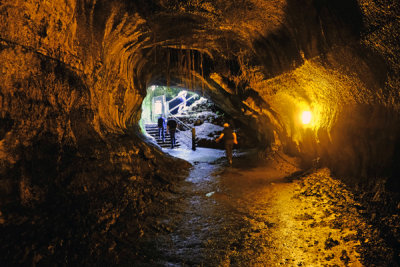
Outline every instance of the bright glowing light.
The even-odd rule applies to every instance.
[[[305,111],[303,112],[302,112],[301,116],[301,120],[304,125],[305,123],[305,125],[310,123],[312,119],[312,113],[309,111]]]
[[[153,85],[150,87],[153,92],[156,88],[157,87]]]
[[[162,102],[160,101],[156,101],[155,104],[154,113],[157,114],[162,114]]]

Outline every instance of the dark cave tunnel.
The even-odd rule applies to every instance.
[[[384,265],[398,267],[400,242],[398,213],[400,206],[399,102],[400,76],[400,4],[395,0],[372,1],[277,0],[193,1],[160,0],[66,1],[5,1],[0,2],[0,195],[1,260],[9,265],[71,265],[128,264],[138,257],[139,245],[129,247],[126,240],[136,244],[149,229],[149,218],[168,205],[164,198],[188,174],[195,164],[169,156],[146,139],[140,129],[141,110],[149,85],[179,86],[210,99],[240,127],[256,146],[257,161],[271,160],[278,155],[285,160],[296,159],[296,166],[305,173],[327,168],[335,179],[345,184],[361,204],[359,209],[381,233],[391,253]],[[311,123],[304,125],[299,116],[305,111],[311,111]],[[368,260],[363,259],[362,264],[368,266]]]

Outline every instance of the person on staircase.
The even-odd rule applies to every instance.
[[[162,117],[162,113],[158,119],[158,131],[160,141],[162,137],[162,141],[165,142],[165,120],[163,116]]]
[[[237,140],[237,136],[228,123],[223,124],[224,128],[221,134],[216,140],[217,144],[223,137],[224,139],[226,153],[226,156],[230,165],[232,165],[232,156],[233,148],[234,144],[238,144]]]
[[[167,133],[169,132],[171,140],[171,148],[175,148],[174,147],[176,143],[175,135],[177,126],[177,122],[172,118],[168,120],[167,125]]]

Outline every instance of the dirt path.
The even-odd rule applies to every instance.
[[[144,246],[143,252],[147,260],[140,265],[149,266],[297,266],[363,266],[372,261],[379,266],[384,266],[385,247],[371,227],[358,212],[360,206],[341,182],[332,179],[328,169],[320,169],[296,179],[286,178],[292,173],[299,170],[289,163],[294,159],[286,158],[278,158],[267,164],[258,165],[252,158],[244,157],[237,159],[232,167],[226,167],[219,159],[221,151],[215,151],[211,154],[205,150],[203,154],[197,154],[195,159],[188,157],[195,165],[188,178],[175,188],[176,193],[173,197],[171,209],[157,219],[158,228],[165,230],[155,236],[150,236]]]

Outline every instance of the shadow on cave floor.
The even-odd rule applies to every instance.
[[[201,149],[195,152],[183,149],[164,151],[174,156],[186,159],[194,165],[191,172],[185,180],[177,184],[169,200],[170,205],[167,211],[156,218],[152,229],[159,229],[154,233],[145,233],[139,245],[138,257],[133,259],[135,266],[290,266],[360,266],[364,265],[389,266],[385,260],[391,253],[380,238],[374,235],[374,230],[358,212],[357,208],[360,204],[355,201],[352,195],[341,182],[332,178],[328,169],[319,169],[294,179],[292,174],[300,171],[292,163],[296,160],[287,156],[274,158],[266,162],[257,162],[254,151],[238,152],[232,167],[226,166],[223,150]]]

